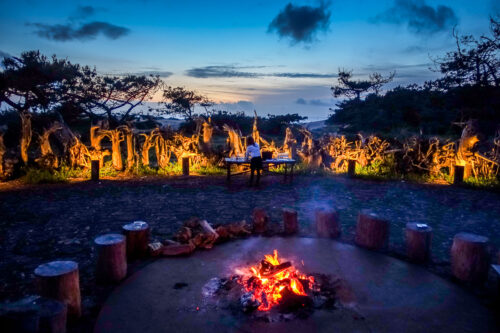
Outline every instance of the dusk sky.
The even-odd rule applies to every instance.
[[[221,107],[231,111],[240,110],[250,112],[255,108],[260,115],[294,113],[308,116],[311,121],[325,119],[335,103],[329,88],[336,82],[336,74],[339,68],[351,69],[360,78],[374,71],[386,74],[393,70],[397,71],[394,84],[420,83],[437,75],[427,69],[432,65],[429,55],[438,56],[454,48],[451,32],[455,24],[460,33],[470,33],[477,36],[488,31],[488,17],[500,10],[500,0],[458,0],[452,1],[406,0],[310,1],[208,1],[132,0],[70,1],[0,0],[0,55],[19,55],[22,51],[38,50],[47,55],[55,54],[72,62],[96,67],[103,74],[149,73],[162,75],[167,84],[196,90],[217,102],[224,103]]]

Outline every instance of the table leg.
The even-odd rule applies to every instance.
[[[227,181],[230,181],[230,167],[231,167],[230,163],[226,163],[227,167]]]
[[[293,180],[293,174],[294,168],[294,164],[292,164],[291,167],[290,179]]]
[[[285,162],[284,167],[284,178],[286,181],[287,177],[287,165]]]

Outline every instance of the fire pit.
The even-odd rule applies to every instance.
[[[272,255],[267,253],[257,265],[235,269],[237,273],[226,278],[212,278],[203,286],[202,294],[219,307],[225,307],[233,312],[241,311],[255,318],[271,322],[282,320],[288,321],[297,317],[303,319],[308,317],[317,309],[324,309],[333,310],[335,306],[335,288],[341,287],[340,279],[328,275],[316,273],[312,274],[301,273],[292,262],[279,257],[276,248]],[[304,261],[300,260],[303,267]]]
[[[210,250],[197,252],[191,256],[160,259],[140,270],[120,285],[103,306],[95,328],[95,333],[134,332],[146,333],[163,331],[174,332],[353,332],[482,332],[495,331],[494,316],[472,296],[456,285],[440,278],[419,267],[379,254],[327,239],[264,237],[253,237],[220,245]],[[295,276],[308,296],[293,294],[291,279],[287,280],[278,300],[266,295],[267,304],[254,295],[265,289],[264,283],[247,283],[252,278],[286,263],[290,262],[283,275]],[[250,291],[259,303],[247,308],[242,303],[242,296]],[[283,308],[283,300],[300,296],[294,306]],[[319,284],[319,296],[327,297],[324,304],[319,303],[316,284]],[[261,260],[274,262],[270,267]],[[311,289],[309,276],[315,279]],[[275,262],[274,249],[278,250]],[[321,294],[330,290],[330,295]],[[267,260],[269,254],[272,260]]]

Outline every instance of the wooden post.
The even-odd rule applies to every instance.
[[[147,255],[150,234],[150,230],[149,226],[146,222],[140,221],[134,221],[134,222],[127,224],[122,227],[124,233],[126,237],[126,250],[127,258],[130,260],[141,258]]]
[[[73,261],[54,261],[40,265],[34,270],[38,292],[41,296],[58,300],[67,305],[67,311],[69,320],[78,319],[81,315],[81,299],[79,281],[79,275],[78,264]]]
[[[253,232],[261,234],[266,232],[267,231],[267,227],[269,220],[269,218],[265,209],[261,208],[255,208],[252,215],[253,219]]]
[[[409,259],[415,262],[426,262],[430,257],[432,234],[432,228],[426,224],[420,223],[407,223],[405,231],[407,250],[407,254]]]
[[[30,302],[25,304],[25,299],[17,302],[0,304],[0,327],[2,332],[15,333],[19,332],[32,333],[36,333],[40,332],[40,318],[38,308]]]
[[[316,209],[315,214],[316,230],[318,237],[331,238],[336,238],[340,236],[340,226],[338,213],[332,209]]]
[[[460,165],[455,165],[454,168],[454,177],[453,184],[458,185],[463,184],[464,179],[464,175],[465,167]]]
[[[39,315],[40,319],[39,324],[40,332],[55,333],[66,333],[67,313],[67,307],[64,303],[52,299],[44,298],[39,298],[34,302],[39,308]]]
[[[182,167],[183,175],[185,176],[189,176],[189,166],[190,158],[188,157],[183,157],[182,160]]]
[[[355,177],[355,174],[356,160],[350,159],[348,161],[348,177],[352,177],[351,178]]]
[[[284,208],[283,211],[284,233],[288,235],[296,234],[298,231],[298,216],[297,211],[288,208]]]
[[[453,275],[460,280],[464,281],[479,282],[483,282],[487,276],[489,265],[488,248],[489,239],[486,237],[469,233],[460,233],[454,236],[451,252],[451,266]]]
[[[367,210],[363,210],[363,211],[359,213],[356,227],[355,238],[355,243],[360,246],[370,249],[379,249],[386,246],[388,244],[389,228],[389,222],[381,218],[376,214]]]
[[[496,281],[496,286],[497,290],[496,299],[499,305],[500,303],[500,264],[498,265],[492,264],[494,265],[491,265]]]
[[[99,160],[92,160],[91,163],[91,180],[94,181],[99,181]]]
[[[95,241],[97,248],[98,254],[96,274],[97,281],[103,283],[115,283],[120,281],[126,277],[127,271],[126,248],[126,236],[119,234],[108,234],[97,237]]]

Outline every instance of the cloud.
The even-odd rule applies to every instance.
[[[303,98],[298,98],[295,102],[295,104],[304,105],[321,106],[323,107],[332,105],[332,103],[321,101],[323,100],[318,99],[314,99],[306,100]]]
[[[163,71],[154,70],[150,71],[144,71],[132,73],[124,73],[124,75],[130,75],[143,76],[143,75],[147,76],[151,75],[155,76],[159,76],[165,78],[169,77],[174,74],[173,73],[168,71]]]
[[[290,72],[268,73],[261,73],[252,71],[248,71],[248,69],[254,69],[263,68],[266,66],[248,66],[244,67],[234,66],[227,66],[222,65],[218,66],[210,66],[193,68],[186,71],[187,76],[198,78],[246,78],[269,77],[299,78],[332,78],[337,76],[337,74],[304,73]]]
[[[337,74],[328,74],[308,73],[295,73],[291,72],[293,73],[275,73],[268,75],[271,76],[277,77],[298,78],[332,78],[337,77]]]
[[[376,16],[373,20],[375,22],[382,22],[401,25],[406,25],[410,31],[419,34],[432,34],[437,32],[449,30],[453,25],[457,24],[458,20],[452,8],[444,5],[439,5],[434,8],[426,4],[424,0],[395,0],[395,5],[386,11]]]
[[[70,20],[74,20],[85,19],[90,17],[94,15],[99,11],[97,8],[90,6],[78,6],[76,10],[74,12],[69,18]]]
[[[257,77],[256,73],[247,72],[243,72],[238,69],[247,68],[249,67],[222,66],[205,66],[207,67],[193,68],[186,71],[186,75],[191,77],[202,78],[224,77],[228,78],[229,77]]]
[[[35,32],[39,37],[51,40],[65,42],[65,41],[78,40],[82,41],[95,39],[99,35],[101,34],[109,39],[115,40],[126,35],[131,31],[127,28],[118,26],[106,22],[95,21],[83,24],[79,28],[75,28],[70,24],[59,24],[51,25],[40,23],[28,24],[34,26],[38,29]]]
[[[286,37],[291,39],[292,44],[298,43],[300,42],[309,43],[313,42],[318,31],[326,31],[329,27],[331,14],[326,3],[322,2],[318,7],[306,6],[296,6],[289,2],[285,7],[271,22],[268,27],[268,32],[275,32],[281,37]]]

